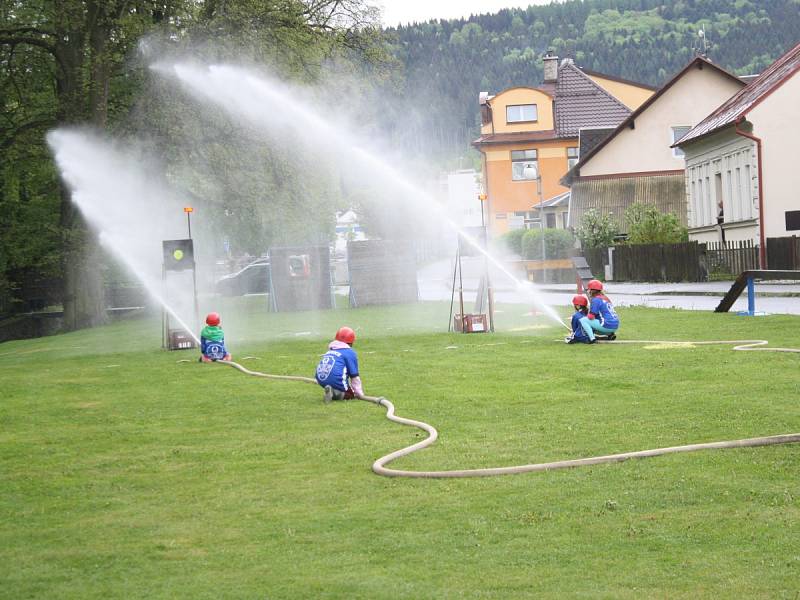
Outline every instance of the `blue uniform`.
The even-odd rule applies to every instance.
[[[201,353],[207,358],[213,361],[222,360],[228,355],[227,349],[225,348],[224,337],[217,341],[206,338],[201,336]]]
[[[571,323],[572,333],[569,339],[576,341],[574,342],[588,343],[591,339],[581,322],[587,316],[581,311],[577,311],[572,315]]]
[[[356,352],[349,347],[341,347],[343,348],[330,349],[322,357],[316,369],[316,381],[323,387],[329,385],[333,388],[342,391],[347,391],[349,388],[349,379],[359,376],[358,362]]]
[[[604,296],[599,295],[592,298],[590,303],[589,312],[595,316],[595,320],[599,319],[599,325],[605,330],[615,330],[619,328],[620,321],[618,316],[614,309],[610,300]]]

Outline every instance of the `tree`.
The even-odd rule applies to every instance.
[[[583,216],[580,225],[576,230],[576,235],[580,241],[583,248],[598,248],[607,247],[612,245],[616,234],[616,226],[609,214],[602,214],[596,209],[589,209]]]
[[[654,205],[641,203],[634,203],[625,210],[624,218],[628,228],[628,244],[655,244],[676,243],[688,241],[688,232],[686,228],[680,225],[678,218],[674,213],[661,213]]]
[[[59,2],[11,2],[4,7],[4,27],[0,28],[0,46],[6,50],[4,77],[12,80],[21,66],[17,55],[18,49],[36,66],[38,86],[31,90],[15,87],[14,101],[3,107],[13,126],[3,143],[11,146],[29,130],[41,131],[55,125],[89,123],[103,129],[108,125],[111,79],[121,64],[128,47],[132,42],[130,34],[142,22],[164,15],[148,2],[139,1],[63,0]],[[96,240],[72,202],[67,188],[61,183],[58,187],[61,239],[61,269],[63,277],[64,328],[69,330],[105,322],[105,309]],[[27,108],[26,102],[33,95],[35,103],[32,109]],[[51,97],[46,96],[48,87],[54,91]]]
[[[137,90],[145,78],[127,67],[131,51],[145,33],[159,32],[174,48],[187,40],[197,43],[207,39],[206,53],[235,55],[234,49],[246,42],[250,55],[271,59],[281,72],[308,79],[317,76],[322,62],[353,53],[372,61],[385,51],[378,42],[376,10],[361,0],[71,0],[0,0],[0,89],[4,93],[0,111],[4,124],[0,138],[0,155],[4,172],[0,183],[1,201],[13,200],[20,185],[31,190],[31,177],[53,176],[52,169],[30,168],[23,155],[35,154],[39,163],[51,164],[42,140],[45,130],[60,125],[89,124],[100,130],[117,127],[127,115]],[[59,218],[60,247],[56,249],[63,277],[64,328],[69,330],[104,322],[105,310],[96,239],[71,201],[69,190],[56,180],[53,185]],[[18,211],[22,218],[35,218],[36,211]],[[0,248],[8,242],[8,233],[0,230]],[[7,272],[12,265],[0,265]]]

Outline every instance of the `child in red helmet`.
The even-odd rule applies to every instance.
[[[220,360],[227,361],[231,361],[231,356],[225,347],[224,337],[224,333],[220,325],[220,317],[218,313],[212,312],[207,315],[206,320],[206,324],[201,333],[201,362],[212,362]]]
[[[591,344],[596,342],[594,334],[591,325],[587,316],[588,312],[588,301],[585,295],[575,295],[572,300],[572,304],[576,312],[572,315],[571,324],[572,333],[563,340],[568,344],[579,343],[584,343]]]
[[[357,355],[352,348],[356,337],[354,330],[349,327],[341,327],[337,332],[335,338],[329,345],[328,350],[322,357],[316,369],[315,377],[320,386],[324,387],[324,403],[329,403],[333,400],[351,399],[355,397],[360,398],[364,396],[359,372]]]
[[[611,301],[603,292],[603,284],[599,280],[593,279],[587,285],[590,298],[590,302],[588,315],[589,323],[593,331],[601,334],[605,334],[605,338],[601,338],[612,342],[616,337],[616,332],[620,325],[619,317],[614,309]]]

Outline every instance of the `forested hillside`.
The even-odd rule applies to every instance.
[[[417,111],[409,138],[397,142],[441,158],[464,156],[470,138],[477,133],[477,98],[480,91],[496,92],[515,85],[535,85],[542,80],[541,55],[551,47],[559,57],[571,57],[584,68],[658,86],[680,69],[693,57],[701,42],[698,32],[703,28],[709,43],[707,53],[711,60],[737,74],[757,73],[800,40],[800,0],[677,0],[572,0],[562,3],[507,10],[460,20],[435,21],[390,29],[392,53],[405,65],[403,100],[429,109],[423,113]],[[421,147],[420,132],[430,133]]]

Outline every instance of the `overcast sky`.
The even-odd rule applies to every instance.
[[[467,17],[473,14],[494,13],[504,8],[521,7],[526,7],[533,4],[549,4],[551,0],[531,0],[515,2],[511,0],[373,0],[374,4],[383,7],[383,22],[385,26],[389,27],[412,22],[422,22],[432,19],[442,18],[447,19],[452,18]]]

